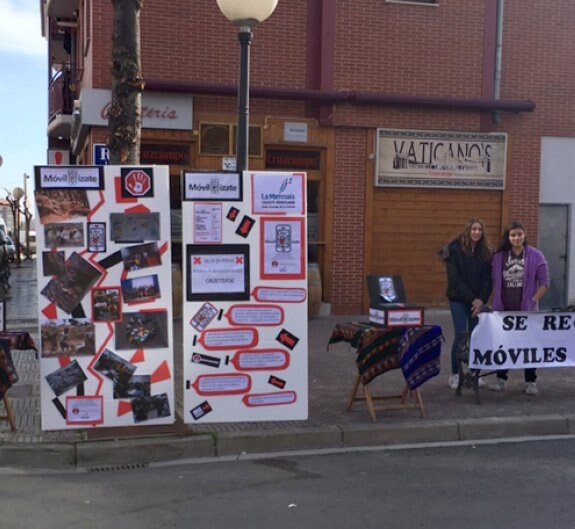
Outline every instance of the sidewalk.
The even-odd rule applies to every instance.
[[[346,344],[334,344],[327,351],[327,342],[335,324],[343,321],[366,320],[366,316],[346,317],[319,317],[309,321],[309,419],[304,421],[184,425],[180,420],[172,427],[142,427],[126,429],[105,428],[79,431],[42,432],[40,424],[39,365],[32,351],[14,352],[14,359],[20,380],[9,392],[17,419],[17,432],[11,433],[7,422],[0,423],[0,466],[62,467],[67,465],[98,467],[122,464],[144,464],[154,461],[183,458],[303,449],[445,441],[542,435],[563,435],[575,433],[575,369],[559,368],[539,371],[539,397],[529,397],[523,394],[523,372],[512,372],[506,392],[496,393],[482,388],[480,405],[475,404],[472,390],[464,389],[462,397],[455,397],[447,385],[452,334],[450,315],[446,310],[426,311],[426,322],[443,326],[445,341],[442,354],[442,373],[422,386],[422,392],[427,418],[421,419],[415,410],[377,412],[377,422],[372,422],[364,402],[355,403],[351,413],[346,409],[356,372],[354,351]],[[24,262],[21,268],[14,267],[6,306],[8,330],[25,330],[31,333],[38,344],[36,277],[35,263]],[[372,391],[387,394],[400,393],[404,383],[400,370],[395,370],[378,377],[372,384]],[[180,379],[182,322],[176,319],[174,328],[176,381]],[[181,390],[176,383],[176,405],[181,411]]]

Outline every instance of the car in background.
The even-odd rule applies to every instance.
[[[8,259],[11,263],[15,260],[16,252],[16,248],[14,242],[10,236],[6,235],[5,234],[6,248],[5,246],[8,257]]]

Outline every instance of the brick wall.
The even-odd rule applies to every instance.
[[[362,0],[349,1],[339,0],[337,4],[337,38],[336,87],[375,92],[427,95],[469,97],[479,97],[480,90],[483,37],[483,19],[484,1],[477,0],[440,1],[439,7],[391,4],[384,1]]]
[[[366,158],[365,154],[366,132],[360,129],[340,128],[336,134],[336,158],[334,198],[333,242],[334,251],[333,256],[334,266],[332,276],[333,286],[332,309],[335,314],[361,314],[361,293],[364,287],[365,219],[365,190]]]
[[[537,106],[535,113],[503,114],[499,125],[478,111],[362,105],[343,103],[329,107],[329,127],[336,127],[335,171],[323,177],[333,180],[333,197],[331,273],[332,310],[339,314],[359,313],[364,305],[364,274],[377,263],[378,256],[393,254],[397,249],[393,233],[402,223],[396,214],[385,216],[386,230],[379,239],[369,232],[375,217],[366,220],[366,213],[386,202],[385,190],[370,190],[373,174],[371,132],[378,127],[392,128],[506,132],[509,136],[506,192],[493,194],[493,206],[489,194],[466,195],[460,200],[451,192],[428,191],[438,207],[456,200],[455,214],[445,217],[429,216],[423,219],[426,229],[440,237],[457,233],[473,205],[489,209],[490,228],[498,230],[515,217],[526,224],[531,242],[536,243],[539,202],[540,141],[542,136],[574,136],[575,114],[572,105],[575,82],[575,62],[571,59],[575,44],[572,22],[575,18],[575,2],[569,0],[506,0],[501,98],[511,100],[533,100]],[[307,58],[320,56],[306,51],[308,12],[319,12],[317,6],[336,9],[335,26],[322,29],[334,36],[333,90],[385,94],[480,99],[483,90],[485,51],[486,14],[493,10],[495,0],[440,0],[438,7],[391,4],[381,0],[281,0],[272,18],[254,29],[251,69],[251,86],[306,88]],[[183,0],[145,2],[142,11],[142,63],[145,78],[236,86],[238,77],[239,49],[236,29],[222,16],[215,2]],[[110,72],[112,7],[109,0],[93,0],[93,87],[110,88]],[[251,121],[264,125],[268,117],[292,120],[305,117],[312,103],[251,99]],[[195,96],[195,115],[235,115],[235,98]],[[405,216],[420,202],[426,190],[415,193],[399,192],[391,193]],[[437,295],[423,289],[419,294],[430,303],[444,291],[437,269]],[[415,214],[409,218],[412,227],[422,220]],[[424,259],[414,254],[405,254],[405,260]],[[469,215],[481,215],[481,211],[470,211]],[[331,46],[328,38],[321,45]],[[500,234],[491,232],[494,241]]]
[[[517,218],[526,224],[530,241],[537,244],[540,158],[541,136],[573,136],[575,129],[575,112],[572,105],[575,82],[575,64],[571,57],[575,46],[575,34],[572,30],[572,22],[575,18],[575,3],[568,0],[550,0],[543,2],[532,0],[506,0],[506,7],[503,51],[502,98],[527,98],[536,102],[537,108],[533,114],[509,121],[505,119],[499,128],[509,132],[511,145],[508,172],[509,220]]]
[[[237,29],[221,13],[215,1],[193,0],[155,0],[151,2],[144,2],[140,17],[141,29],[142,68],[145,79],[208,82],[214,84],[237,84],[239,68],[240,52]],[[265,23],[254,27],[251,49],[251,85],[256,86],[264,84],[268,86],[305,86],[305,35],[307,4],[306,0],[291,0],[287,2],[280,2],[275,12]],[[96,87],[109,87],[111,83],[110,64],[112,37],[112,3],[108,0],[94,0],[94,26],[98,36],[95,40],[95,54],[100,58],[94,65],[99,72],[94,81]]]

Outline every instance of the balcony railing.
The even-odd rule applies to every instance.
[[[59,115],[72,115],[74,100],[76,96],[76,80],[68,68],[57,72],[52,78],[49,85],[49,122]]]
[[[70,139],[72,132],[72,128],[74,120],[74,101],[78,96],[77,88],[78,76],[73,73],[68,66],[67,66],[54,75],[49,85],[48,132],[49,137],[64,139]]]

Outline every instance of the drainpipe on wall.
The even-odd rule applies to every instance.
[[[495,61],[494,90],[494,100],[500,100],[501,83],[502,63],[503,28],[504,8],[504,0],[497,0],[496,40]],[[495,110],[492,115],[493,124],[499,124],[501,121],[501,112]]]

